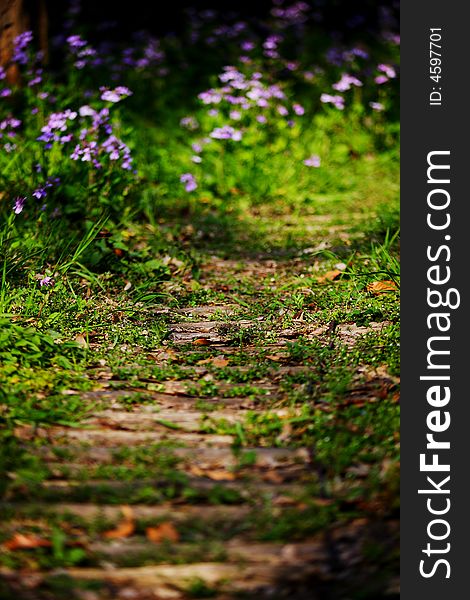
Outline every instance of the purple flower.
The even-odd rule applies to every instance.
[[[373,110],[378,111],[383,111],[384,109],[385,108],[383,104],[378,102],[369,102],[369,105]]]
[[[321,103],[330,103],[340,110],[344,110],[344,99],[342,96],[336,95],[332,95],[324,93],[322,93],[320,99]]]
[[[267,121],[266,117],[263,115],[259,115],[256,117],[256,121],[262,124],[265,124]]]
[[[202,152],[203,148],[201,144],[196,142],[197,143],[193,143],[192,146],[191,145],[193,151],[198,154]]]
[[[89,106],[88,105],[84,105],[80,107],[78,112],[81,117],[90,116],[94,116],[96,115],[96,111]]]
[[[347,54],[352,57],[356,57],[364,59],[368,59],[370,57],[369,56],[368,52],[367,52],[361,48],[355,47],[350,50]]]
[[[13,52],[12,61],[21,64],[27,64],[28,60],[27,47],[32,40],[33,39],[33,35],[31,31],[26,31],[15,37],[13,44]]]
[[[355,77],[345,73],[341,76],[341,80],[331,86],[337,91],[345,91],[350,89],[352,85],[359,87],[363,85],[361,81]]]
[[[295,114],[299,116],[300,116],[304,115],[305,111],[304,107],[302,105],[295,103],[294,103],[292,107]]]
[[[400,35],[392,32],[384,32],[383,37],[385,40],[397,45],[400,45]]]
[[[201,157],[197,155],[193,155],[191,158],[192,162],[198,164],[202,162],[202,158]]]
[[[198,186],[195,177],[190,173],[185,173],[180,176],[180,181],[185,184],[185,191],[187,192],[191,192],[195,190]]]
[[[45,187],[40,187],[33,191],[32,196],[38,199],[38,200],[46,197],[47,195],[47,191],[46,193]]]
[[[114,90],[110,90],[105,88],[100,88],[101,94],[101,99],[105,101],[110,101],[108,102],[116,103],[120,101],[124,98],[129,96],[133,93],[126,87],[122,86],[117,86]]]
[[[13,210],[15,214],[20,214],[22,211],[24,207],[26,201],[26,197],[17,197],[15,200],[14,207],[13,205]]]
[[[252,41],[246,40],[247,41],[243,41],[240,46],[241,48],[244,52],[248,52],[254,49],[255,45]]]
[[[87,42],[84,40],[78,35],[72,35],[67,38],[67,42],[71,48],[75,49],[79,49],[86,46]]]
[[[188,117],[183,117],[180,121],[180,126],[184,127],[190,130],[195,130],[200,126],[195,118],[191,116],[186,116]]]
[[[281,105],[277,106],[277,112],[282,116],[287,116],[288,114],[288,109],[284,106]]]
[[[390,80],[388,78],[386,75],[379,75],[374,78],[375,83],[376,83],[380,85],[385,83]]]
[[[224,82],[242,82],[245,80],[245,76],[241,73],[234,67],[230,66],[226,66],[228,67],[224,67],[224,72],[219,77],[220,81]]]
[[[222,99],[222,95],[216,91],[211,89],[211,90],[206,91],[199,94],[198,97],[204,104],[216,104],[220,103]]]
[[[242,134],[240,130],[237,130],[230,126],[227,125],[219,128],[215,128],[210,134],[210,137],[217,139],[230,139],[234,141],[240,141],[242,138]]]
[[[52,287],[54,284],[55,283],[53,278],[50,276],[44,276],[39,282],[41,287],[44,286],[48,287]]]
[[[384,64],[379,64],[377,68],[378,68],[378,70],[384,73],[387,77],[391,79],[396,77],[396,72],[394,68],[392,66]]]
[[[321,160],[319,156],[317,155],[311,155],[311,156],[304,160],[302,163],[308,167],[312,167],[319,168],[321,164]]]

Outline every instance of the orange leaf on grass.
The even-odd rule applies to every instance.
[[[213,357],[215,358],[211,358],[200,360],[197,364],[199,365],[210,364],[218,368],[222,368],[228,366],[229,362],[230,361],[221,357]]]
[[[148,540],[157,543],[164,541],[179,542],[179,534],[173,525],[169,522],[164,522],[159,525],[154,527],[146,527],[146,536]]]
[[[3,546],[6,550],[11,550],[32,549],[42,547],[51,547],[53,543],[43,538],[41,538],[33,534],[27,534],[15,533],[12,538],[4,543]]]
[[[121,523],[118,524],[116,528],[105,532],[103,535],[108,539],[117,539],[131,536],[134,533],[135,529],[134,517],[132,509],[130,506],[122,506],[121,511],[124,517]]]
[[[334,269],[334,270],[329,271],[324,274],[321,276],[317,277],[317,282],[320,283],[326,283],[326,282],[335,280],[338,276],[342,274],[342,271],[338,269]]]
[[[379,294],[393,291],[397,291],[397,285],[393,281],[389,280],[382,281],[377,281],[370,283],[366,286],[366,290],[374,294]]]

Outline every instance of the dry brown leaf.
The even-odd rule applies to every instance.
[[[226,359],[218,358],[214,358],[211,362],[212,365],[218,368],[222,368],[226,367],[229,363],[230,362]]]
[[[27,534],[15,533],[12,538],[4,543],[3,546],[6,550],[11,550],[32,549],[40,547],[51,547],[52,543],[48,540],[39,537],[33,534]]]
[[[115,529],[107,531],[102,535],[108,539],[117,539],[131,536],[134,533],[135,529],[134,517],[132,508],[129,506],[122,506],[121,509],[124,519]]]
[[[270,360],[278,362],[282,360],[287,357],[285,355],[277,354],[275,355],[267,355],[266,358]]]
[[[77,334],[75,338],[75,342],[79,345],[84,348],[86,348],[88,347],[88,343],[87,342],[84,334]]]
[[[214,358],[212,361],[212,365],[218,368],[222,368],[226,367],[229,363],[229,361],[225,359],[218,358]]]
[[[195,345],[207,346],[212,344],[211,343],[210,340],[206,338],[198,338],[194,340],[193,340],[192,344]]]
[[[206,471],[205,475],[209,478],[216,481],[230,480],[231,481],[236,479],[236,477],[234,473],[225,470],[219,469],[215,469],[217,470],[212,470]]]
[[[379,294],[397,290],[397,286],[393,281],[389,280],[382,281],[377,281],[370,283],[366,286],[366,290],[374,294]]]
[[[201,360],[196,363],[199,365],[210,364],[216,367],[221,368],[225,367],[229,364],[229,360],[220,357],[217,357],[213,358],[209,358]]]
[[[146,527],[146,536],[148,540],[157,543],[159,543],[165,540],[173,542],[179,542],[179,534],[173,525],[169,522],[164,522],[159,525],[154,527]]]
[[[341,275],[342,271],[338,269],[334,269],[334,270],[329,271],[324,274],[321,276],[317,277],[317,282],[320,283],[325,283],[328,281],[332,281],[336,279],[339,275]]]

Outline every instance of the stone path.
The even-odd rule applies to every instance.
[[[398,525],[396,512],[387,505],[387,498],[355,496],[350,490],[370,477],[371,464],[349,465],[341,475],[329,476],[328,466],[317,462],[314,446],[291,419],[302,420],[302,408],[295,405],[294,392],[305,394],[308,384],[301,379],[313,369],[308,361],[294,361],[286,346],[294,341],[318,339],[325,345],[340,342],[352,347],[360,335],[385,327],[385,322],[359,327],[353,324],[323,325],[295,314],[288,327],[257,316],[238,317],[251,312],[237,302],[160,311],[170,330],[165,346],[152,352],[152,368],[129,364],[130,379],[104,364],[88,371],[95,388],[83,395],[84,401],[96,406],[79,427],[56,426],[36,432],[25,426],[16,432],[23,440],[45,440],[37,446],[37,456],[47,464],[49,477],[39,485],[33,500],[17,488],[1,508],[11,511],[11,532],[20,524],[66,522],[69,534],[61,552],[82,551],[87,559],[67,567],[25,571],[20,579],[5,569],[3,576],[22,598],[134,599],[239,598],[345,599],[359,597],[348,591],[370,585],[372,597],[397,598],[397,579],[392,560],[397,547]],[[214,258],[203,265],[202,285],[211,288],[232,277],[256,285],[282,268],[274,261],[252,261],[245,264]],[[398,381],[386,373],[364,367],[355,372],[342,404],[363,406],[378,402],[394,393]],[[269,296],[260,289],[258,297],[243,296],[243,304],[268,302]],[[157,377],[154,369],[166,370],[178,366],[177,376]],[[312,403],[326,414],[333,409],[320,397]]]

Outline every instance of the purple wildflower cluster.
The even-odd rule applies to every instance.
[[[202,104],[208,107],[206,115],[210,118],[208,123],[212,125],[206,136],[193,142],[191,148],[194,153],[191,157],[191,161],[196,164],[200,164],[202,159],[201,155],[206,145],[214,141],[225,141],[240,142],[243,138],[245,130],[252,124],[267,125],[271,123],[275,124],[285,118],[291,128],[294,124],[293,117],[298,117],[306,114],[303,106],[297,102],[290,103],[280,85],[273,83],[266,83],[261,72],[255,71],[247,75],[234,66],[226,66],[218,77],[223,86],[203,91],[198,97]],[[197,188],[195,176],[186,172],[181,178],[181,182],[185,184],[185,190],[191,192]],[[193,117],[186,117],[181,120],[180,125],[188,129],[194,130],[200,126]],[[266,49],[273,50],[278,41],[277,37],[272,39],[272,47]]]
[[[129,68],[141,70],[158,67],[158,75],[166,75],[166,69],[162,65],[166,57],[165,53],[161,47],[161,43],[157,38],[150,36],[144,42],[143,47],[135,46],[125,48],[122,52],[122,64],[126,65]]]
[[[271,14],[279,20],[279,22],[285,26],[298,25],[305,23],[307,19],[308,11],[310,10],[310,6],[306,2],[298,1],[288,6],[282,6],[282,0],[274,0],[275,7],[271,10]]]
[[[361,66],[356,63],[357,58],[365,60],[369,58],[368,52],[359,47],[343,50],[337,47],[332,47],[326,53],[326,58],[329,63],[338,66],[343,66],[348,62],[350,69],[361,73],[364,78],[369,79],[371,72],[371,67]],[[345,92],[355,87],[363,87],[364,81],[357,76],[347,72],[342,72],[340,79],[336,83],[332,84],[332,88],[337,92]],[[375,84],[380,86],[397,77],[395,68],[391,65],[381,63],[376,68],[376,72],[373,78]],[[322,93],[320,99],[322,103],[331,104],[341,111],[345,108],[345,98],[338,94]],[[367,104],[375,111],[382,111],[386,107],[380,102],[371,101]],[[310,80],[314,80],[313,73]]]
[[[100,96],[102,100],[113,103],[116,103],[129,96],[133,94],[127,87],[123,86],[117,86],[115,89],[111,89],[104,87],[100,87],[101,96]]]
[[[74,60],[74,66],[78,69],[82,69],[88,65],[93,64],[97,65],[96,61],[97,57],[97,51],[85,40],[79,35],[72,35],[67,38],[68,49]]]
[[[336,83],[331,86],[337,91],[343,92],[351,89],[351,86],[361,87],[363,84],[359,79],[353,76],[346,73],[343,73],[340,80]]]
[[[47,207],[45,200],[47,197],[50,190],[57,187],[60,183],[60,177],[49,177],[31,193],[31,197],[39,201],[42,201],[40,206],[40,210],[45,210]],[[27,196],[19,196],[15,198],[13,206],[13,212],[18,215],[22,212],[26,204],[27,200]]]
[[[12,61],[18,64],[25,65],[29,62],[29,56],[28,47],[34,37],[31,31],[26,31],[22,33],[15,37],[13,44],[13,50]]]
[[[17,131],[23,122],[11,116],[0,121],[0,140],[6,140],[3,147],[6,152],[11,152],[17,148],[13,141],[17,135]]]
[[[41,135],[36,139],[46,143],[46,149],[50,149],[54,141],[63,144],[70,142],[74,135],[68,131],[69,121],[75,121],[78,112],[68,109],[62,112],[52,113],[49,117],[47,122],[41,129]]]
[[[336,46],[333,46],[328,49],[325,55],[327,62],[335,66],[340,67],[347,63],[353,63],[357,61],[357,59],[367,60],[369,58],[369,54],[364,48],[358,47],[354,47],[347,49],[342,49]]]
[[[211,138],[215,139],[224,140],[229,139],[235,141],[240,141],[242,138],[242,131],[235,129],[229,125],[225,125],[222,127],[217,127],[209,134]]]
[[[396,73],[395,68],[391,66],[386,64],[379,64],[377,68],[379,75],[375,76],[374,82],[380,85],[385,83],[392,79],[396,78]]]
[[[249,111],[253,113],[269,113],[273,109],[282,116],[287,116],[291,111],[298,115],[302,114],[303,107],[296,102],[295,107],[288,106],[287,97],[279,85],[264,83],[262,72],[253,72],[249,78],[234,66],[227,66],[219,77],[224,86],[214,89],[210,89],[199,94],[199,98],[205,105],[219,105],[224,108],[228,106],[230,112],[236,106],[235,120],[240,120],[241,116]],[[217,116],[213,112],[211,116]]]
[[[193,174],[189,173],[185,173],[181,175],[180,180],[185,186],[185,191],[187,192],[191,192],[195,190],[198,186],[195,178]]]
[[[193,131],[199,128],[199,124],[197,120],[192,116],[186,116],[188,117],[183,117],[180,121],[180,126]]]
[[[320,100],[322,103],[331,104],[337,108],[337,109],[342,110],[344,109],[345,103],[344,97],[339,95],[331,95],[326,93],[322,93],[320,97]]]
[[[97,169],[104,167],[103,158],[107,156],[110,161],[115,162],[120,161],[121,169],[128,170],[132,169],[132,160],[129,147],[113,133],[113,129],[110,119],[110,110],[106,107],[96,110],[88,105],[83,105],[76,111],[68,109],[62,112],[51,114],[47,122],[41,129],[41,134],[37,139],[45,143],[45,148],[50,149],[55,142],[62,145],[75,144],[70,156],[73,161],[89,162]],[[128,88],[119,87],[112,90],[101,88],[101,98],[114,104],[131,93]]]
[[[263,52],[265,57],[275,59],[280,58],[280,56],[278,48],[279,44],[283,41],[283,37],[278,34],[272,34],[267,37],[263,44]]]
[[[5,97],[7,97],[11,95],[11,89],[8,87],[0,87],[0,98]],[[6,73],[5,69],[1,66],[0,67],[0,82],[5,80],[6,78]]]
[[[276,124],[286,118],[288,126],[294,126],[293,117],[298,117],[306,114],[303,106],[297,102],[289,102],[285,93],[279,84],[265,82],[262,72],[256,71],[246,75],[234,66],[226,66],[218,77],[223,86],[201,92],[198,96],[203,105],[208,106],[207,115],[211,126],[207,133],[206,137],[196,140],[192,145],[193,154],[191,158],[192,162],[198,164],[202,162],[201,155],[205,146],[213,141],[228,141],[239,142],[243,139],[244,133],[253,124],[265,125]],[[185,184],[186,191],[192,191],[196,189],[195,179],[189,179],[190,174],[186,173],[180,181]],[[199,126],[193,117],[186,117],[179,122],[183,127],[194,130]]]
[[[31,195],[38,200],[41,200],[46,198],[48,194],[48,190],[60,184],[60,178],[58,177],[53,178],[49,176],[45,182],[45,183],[34,190]]]

